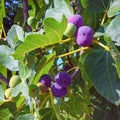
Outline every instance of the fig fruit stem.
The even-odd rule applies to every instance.
[[[3,25],[2,24],[2,29],[4,37],[6,38],[7,36]]]
[[[93,43],[97,44],[104,48],[106,51],[110,51],[109,47],[103,44],[102,43],[95,40],[93,40]]]
[[[101,27],[104,23],[107,15],[107,11],[106,10],[104,14],[101,22],[100,25]]]
[[[79,68],[76,68],[72,75],[71,76],[72,79],[77,75],[80,70]]]
[[[70,38],[64,39],[66,40],[61,40],[57,43],[62,44],[68,42],[72,40],[73,40],[71,36]]]
[[[36,109],[37,105],[36,106],[36,101],[33,97],[32,99],[33,101],[34,111]]]
[[[50,96],[49,93],[45,98],[41,104],[39,109],[42,109],[44,105]]]
[[[91,48],[89,47],[84,47],[80,48],[76,50],[72,51],[68,53],[63,54],[56,57],[56,58],[60,58],[73,54],[82,50],[87,50]]]

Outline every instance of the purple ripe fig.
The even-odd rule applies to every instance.
[[[40,82],[44,84],[48,87],[52,86],[51,85],[52,80],[48,74],[45,74],[41,76],[40,81]]]
[[[62,98],[63,97],[67,94],[67,88],[63,87],[62,87],[58,84],[55,82],[51,87],[51,91],[54,97]]]
[[[75,25],[72,23],[68,23],[67,26],[66,31],[65,29],[64,35],[68,37],[71,37],[75,35],[77,29],[76,25]]]
[[[71,83],[72,80],[68,73],[64,72],[62,72],[58,73],[55,77],[55,80],[57,84],[58,84],[62,87],[68,87]]]
[[[72,24],[76,25],[77,29],[82,26],[83,26],[84,22],[82,16],[78,14],[74,14],[76,15],[70,15],[72,16],[68,17],[68,23],[74,23]]]
[[[76,35],[76,40],[77,44],[83,47],[88,46],[92,43],[94,33],[91,27],[87,26],[83,26],[79,28]]]

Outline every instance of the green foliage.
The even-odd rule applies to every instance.
[[[108,12],[107,11],[108,17],[112,17],[116,15],[117,11],[118,13],[120,9],[120,1],[118,0],[114,0],[116,1],[112,1],[111,0],[110,5]]]
[[[8,30],[7,36],[7,40],[11,48],[13,48],[17,47],[17,44],[18,40],[21,41],[25,40],[24,39],[24,32],[22,28],[23,27],[21,27],[17,25],[13,25],[9,31]]]
[[[4,91],[2,86],[0,84],[0,101],[1,103],[4,99]]]
[[[91,0],[81,0],[81,3],[84,8],[92,12],[96,12],[97,13],[107,11],[109,7],[110,1],[111,0],[95,0],[97,1]]]
[[[10,120],[14,118],[15,113],[16,109],[15,103],[11,102],[5,102],[1,104],[0,107],[0,119],[6,120]]]
[[[115,104],[119,103],[120,96],[119,95],[119,90],[120,84],[119,79],[117,75],[116,69],[114,65],[114,62],[112,58],[109,53],[103,50],[96,50],[94,51],[85,58],[84,64],[86,72],[86,74],[88,74],[90,82],[92,82],[92,83],[98,92],[107,99],[111,102]]]
[[[13,56],[9,55],[13,53],[13,50],[7,46],[5,45],[0,45],[0,63],[10,70],[13,71],[17,71],[18,69],[18,60],[14,60]]]
[[[47,9],[45,16],[46,17],[50,17],[54,18],[59,21],[61,21],[62,16],[65,15],[67,17],[73,14],[73,10],[71,6],[70,7],[70,3],[69,0],[61,0],[57,1],[59,0],[54,0],[54,4],[53,2],[54,6],[53,8],[51,5],[51,8]]]
[[[105,33],[110,37],[111,37],[112,41],[114,41],[117,46],[120,46],[120,36],[119,32],[118,32],[120,28],[119,28],[118,24],[120,24],[120,16],[116,16],[110,23],[106,29]]]

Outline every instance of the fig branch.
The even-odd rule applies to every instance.
[[[61,58],[75,53],[83,50],[87,50],[91,48],[89,47],[84,47],[80,48],[76,50],[72,51],[68,53],[63,54],[56,57],[57,58]]]
[[[0,73],[0,80],[1,80],[7,84],[8,86],[9,84],[9,80],[6,78]]]
[[[96,41],[98,40],[93,40],[93,43],[97,44],[104,48],[106,51],[110,51],[109,47],[105,45],[100,42]]]
[[[28,22],[26,22],[29,16],[28,11],[28,0],[23,0],[23,9],[24,19],[26,26],[27,31],[30,31],[31,29],[29,25],[26,23]]]

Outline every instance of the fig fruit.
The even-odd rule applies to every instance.
[[[19,95],[15,97],[12,96],[12,92],[13,88],[9,88],[5,90],[5,97],[10,100],[13,101],[17,101],[18,100],[20,96]]]
[[[67,26],[66,31],[65,29],[64,35],[68,37],[71,37],[75,35],[76,31],[77,30],[76,25],[75,25],[72,23],[68,23]]]
[[[62,87],[67,87],[71,84],[72,80],[68,73],[64,71],[63,72],[59,72],[55,77],[55,80],[57,84],[58,84]]]
[[[14,88],[15,86],[21,82],[20,77],[17,75],[13,75],[15,76],[12,76],[9,82],[9,84],[10,88]]]
[[[82,16],[78,14],[74,14],[76,15],[72,15],[68,17],[68,23],[72,23],[72,24],[76,25],[77,29],[82,26],[83,26],[84,22]]]
[[[79,28],[76,35],[76,40],[77,44],[83,47],[88,46],[92,43],[94,33],[91,27],[87,26],[83,26]]]
[[[58,84],[55,82],[51,87],[51,91],[54,97],[62,98],[63,97],[67,94],[67,88],[63,87],[62,87]]]

